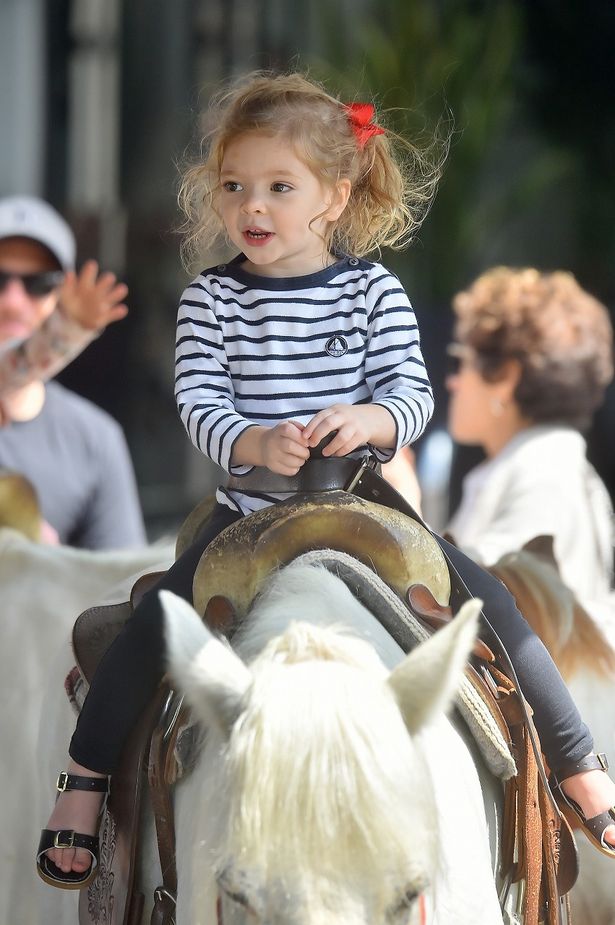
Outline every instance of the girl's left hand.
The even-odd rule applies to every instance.
[[[120,320],[126,316],[128,309],[123,301],[128,293],[128,287],[123,283],[118,283],[115,274],[106,271],[100,275],[97,261],[90,260],[85,263],[78,276],[74,271],[68,271],[60,291],[60,306],[66,315],[85,329],[92,330],[102,329],[112,322]]]
[[[358,447],[370,443],[370,435],[367,428],[368,418],[364,410],[369,406],[337,404],[317,413],[304,428],[303,436],[307,441],[309,447],[315,447],[332,432],[337,431],[336,435],[322,450],[322,457],[344,456],[351,452]]]

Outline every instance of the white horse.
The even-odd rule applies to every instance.
[[[37,544],[11,528],[0,527],[0,586],[2,590],[2,633],[0,691],[3,712],[0,769],[0,829],[2,836],[0,848],[0,923],[75,923],[75,895],[45,887],[36,875],[34,859],[40,832],[50,812],[55,776],[65,765],[68,740],[75,719],[63,689],[65,676],[75,662],[69,642],[75,618],[85,609],[104,600],[127,601],[134,578],[142,573],[167,568],[173,560],[173,548],[167,544],[135,550],[97,552]],[[39,747],[40,726],[47,741],[42,752]]]
[[[597,750],[606,752],[611,761],[615,763],[615,598],[589,603],[586,610],[561,580],[549,545],[541,538],[520,551],[504,555],[490,570],[507,585],[528,622],[543,641],[569,687],[575,702],[593,734]],[[579,878],[570,895],[573,921],[586,925],[615,925],[615,896],[612,889],[614,862],[597,851],[580,832],[576,834],[580,860]]]
[[[342,581],[322,567],[297,562],[276,573],[245,623],[233,650],[214,638],[188,604],[164,591],[170,671],[207,731],[196,769],[176,789],[177,862],[179,879],[177,925],[210,925],[217,922],[216,903],[220,896],[223,925],[251,922],[273,925],[412,925],[503,925],[492,869],[485,811],[477,772],[467,746],[444,715],[454,697],[476,632],[478,603],[469,603],[452,623],[406,657],[375,617],[358,602]],[[151,880],[146,896],[161,881],[153,860],[144,862]]]

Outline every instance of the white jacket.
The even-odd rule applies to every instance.
[[[613,585],[613,511],[606,487],[586,458],[586,442],[577,431],[559,426],[536,426],[518,433],[496,456],[474,468],[464,479],[462,501],[446,529],[467,555],[490,567],[505,553],[512,552],[537,535],[553,535],[555,553],[563,579],[582,600],[602,598]]]

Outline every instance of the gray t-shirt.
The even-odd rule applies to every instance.
[[[0,467],[19,472],[29,479],[37,492],[44,517],[58,533],[62,543],[89,549],[121,548],[145,545],[146,538],[133,467],[124,435],[118,423],[102,409],[56,382],[46,384],[45,404],[37,417],[27,422],[15,422],[0,428]]]

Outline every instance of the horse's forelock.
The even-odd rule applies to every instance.
[[[262,651],[269,641],[282,634],[293,621],[308,621],[312,624],[323,626],[343,622],[359,635],[363,635],[366,628],[373,624],[373,617],[351,592],[341,579],[330,572],[324,566],[294,562],[271,575],[254,604],[250,614],[234,640],[234,645],[245,660],[249,661]]]
[[[303,621],[293,621],[283,633],[268,642],[264,649],[251,665],[256,670],[267,670],[267,663],[272,662],[291,664],[312,660],[336,662],[351,665],[384,677],[389,674],[370,644],[354,635],[349,627],[336,623],[325,627],[318,627]]]
[[[365,643],[325,630],[295,626],[253,663],[254,681],[246,707],[233,730],[225,761],[231,795],[229,841],[224,854],[259,868],[266,881],[303,883],[308,893],[336,872],[335,890],[346,891],[350,879],[359,872],[383,906],[390,902],[395,883],[424,879],[435,854],[431,824],[433,797],[422,760],[410,738],[379,663]],[[308,655],[301,658],[298,640],[308,640]],[[359,652],[359,668],[348,649]],[[325,653],[324,661],[314,656],[319,650]],[[294,659],[284,661],[290,650]],[[365,671],[365,661],[374,669]]]

